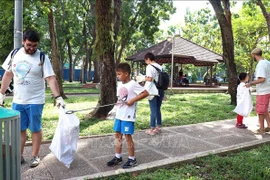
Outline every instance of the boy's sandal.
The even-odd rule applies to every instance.
[[[145,133],[149,135],[155,135],[156,134],[154,130],[152,129],[148,129],[150,130],[146,130]]]

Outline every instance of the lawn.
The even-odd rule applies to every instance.
[[[163,126],[177,126],[191,124],[235,118],[236,114],[233,112],[234,106],[230,105],[230,98],[228,94],[219,94],[176,94],[168,97],[167,101],[164,101],[162,105]],[[112,126],[113,128],[113,120],[99,120],[94,118],[85,120],[86,115],[91,111],[83,111],[75,113],[81,121],[80,126],[80,136],[86,136],[113,133]],[[53,106],[53,99],[49,98],[46,98],[46,102],[43,113],[43,140],[52,139],[58,120],[58,108]],[[83,109],[95,106],[98,100],[98,96],[72,96],[65,100],[67,109],[72,110]],[[136,130],[141,130],[149,128],[149,120],[150,112],[148,100],[144,99],[138,103],[137,118],[135,126]],[[6,103],[6,107],[11,107],[11,99],[7,99]],[[252,115],[255,115],[253,111]]]
[[[95,88],[95,86],[92,88],[85,88],[84,89],[83,84],[82,84],[78,82],[72,82],[72,83],[65,81],[64,83],[63,81],[63,86],[64,92],[68,94],[69,93],[99,93],[99,90]],[[46,90],[46,95],[51,95],[52,93],[49,87],[47,87]]]

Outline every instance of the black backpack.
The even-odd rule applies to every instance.
[[[157,83],[154,79],[155,86],[156,84],[157,89],[167,90],[169,85],[169,76],[166,72],[162,71],[158,68],[153,65],[152,65],[158,72],[158,79]]]
[[[45,53],[41,51],[40,52],[40,64],[42,67],[42,78],[44,73],[43,71],[43,67],[45,59]],[[17,52],[21,49],[19,48],[14,49],[11,53],[11,57],[10,61],[8,65],[9,65],[9,69],[12,64],[12,61]]]

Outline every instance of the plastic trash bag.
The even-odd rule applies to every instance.
[[[77,149],[77,142],[79,138],[79,126],[80,122],[77,116],[73,114],[65,114],[66,110],[61,107],[59,109],[59,121],[50,147],[49,147],[51,151],[56,157],[59,161],[63,163],[65,166],[69,168],[74,158],[75,153]]]
[[[240,115],[244,117],[248,117],[250,114],[253,108],[252,97],[248,88],[247,87],[244,91],[243,97],[241,99],[239,103],[238,102],[236,107],[233,111]]]
[[[147,92],[148,90],[149,96],[147,98],[149,99],[147,100],[151,100],[155,97],[153,96],[159,96],[158,90],[155,85],[153,81],[149,82],[151,81],[146,81],[144,87],[146,90]]]
[[[107,118],[108,119],[110,120],[114,120],[116,115],[117,107],[117,105],[114,105],[113,109],[108,113]]]

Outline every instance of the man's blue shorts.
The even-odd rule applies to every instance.
[[[118,119],[115,119],[114,126],[113,130],[122,134],[134,134],[134,122],[127,121],[123,121]]]
[[[42,128],[41,120],[42,118],[42,113],[44,105],[45,104],[20,104],[12,103],[12,109],[19,111],[20,113],[21,127],[21,131],[23,131],[29,128],[31,132],[37,132],[41,130]]]

